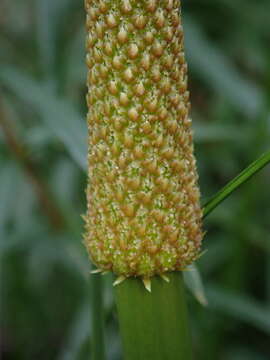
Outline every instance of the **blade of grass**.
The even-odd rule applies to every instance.
[[[184,27],[185,31],[185,43],[188,62],[195,73],[199,75],[205,83],[214,89],[216,93],[218,93],[227,98],[240,112],[245,114],[250,119],[253,115],[254,119],[259,113],[263,103],[263,93],[259,87],[241,74],[235,67],[228,57],[226,57],[220,48],[207,40],[199,24],[194,22],[191,17],[185,16]]]
[[[53,195],[52,194],[46,183],[40,175],[37,168],[35,164],[28,154],[28,150],[21,142],[15,131],[12,127],[8,117],[4,107],[4,102],[0,102],[1,109],[0,112],[0,128],[1,128],[8,147],[10,151],[13,155],[15,160],[20,164],[25,173],[28,177],[32,185],[37,197],[38,198],[43,210],[47,216],[50,222],[54,229],[58,229],[62,228],[65,221],[62,215],[60,210],[52,199]]]
[[[87,303],[81,305],[75,316],[70,329],[64,342],[62,349],[59,356],[58,356],[57,360],[69,360],[78,359],[78,355],[83,345],[87,340],[90,336],[90,330],[89,320],[90,316],[89,312],[90,312],[88,301]]]
[[[53,23],[54,18],[51,13],[52,7],[51,1],[45,0],[37,0],[35,3],[35,9],[36,31],[35,30],[36,38],[36,44],[38,48],[39,53],[39,57],[42,67],[43,72],[45,76],[51,75],[53,64],[55,51],[54,46],[55,46],[54,35],[55,33]]]
[[[270,334],[270,322],[269,311],[268,307],[263,304],[259,303],[253,299],[246,296],[231,292],[216,285],[212,285],[207,288],[207,296],[210,304],[209,309],[213,309],[222,312],[222,313],[240,320],[254,327],[267,334]]]
[[[201,305],[206,306],[208,303],[206,296],[205,291],[200,272],[196,265],[194,264],[193,264],[188,267],[187,271],[183,271],[183,278],[185,283],[187,287]]]
[[[43,82],[39,82],[25,73],[19,71],[15,68],[10,66],[11,67],[2,67],[0,71],[0,76],[1,84],[11,91],[21,100],[37,110],[43,122],[52,132],[65,146],[67,150],[78,165],[84,170],[87,169],[86,164],[87,144],[86,137],[87,132],[86,125],[76,108],[66,99],[58,96],[51,88],[48,88],[47,84]]]
[[[270,162],[270,150],[265,153],[262,156],[252,163],[237,176],[220,190],[203,205],[203,217],[206,217],[208,215],[223,201],[234,191],[264,167]]]

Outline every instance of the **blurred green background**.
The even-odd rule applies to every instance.
[[[81,216],[85,211],[86,159],[85,87],[86,69],[84,62],[84,12],[82,0],[1,0],[0,5],[0,181],[1,344],[0,351],[4,360],[46,360],[82,360],[91,358],[91,319],[89,275],[90,267],[82,242],[83,224]],[[270,0],[183,0],[185,42],[188,62],[196,147],[202,196],[205,200],[270,146]],[[224,202],[205,222],[206,235],[203,248],[208,250],[198,263],[208,301],[208,307],[202,307],[192,295],[188,293],[195,358],[202,360],[270,360],[270,171],[269,166]],[[103,276],[106,314],[106,351],[109,360],[122,359],[110,275]]]

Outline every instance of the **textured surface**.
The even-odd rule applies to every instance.
[[[183,50],[183,33],[179,8],[179,1],[169,0],[158,1],[154,0],[144,1],[113,0],[105,1],[86,1],[87,19],[87,44],[88,90],[87,101],[89,108],[88,120],[89,138],[89,179],[87,192],[88,208],[86,219],[85,242],[91,258],[99,269],[112,271],[120,275],[129,276],[150,276],[184,268],[197,258],[199,252],[202,235],[201,230],[201,210],[199,204],[199,194],[189,115],[189,94],[187,90],[187,70]]]

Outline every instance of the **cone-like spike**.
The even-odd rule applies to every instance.
[[[107,269],[106,271],[102,271],[101,274],[101,275],[105,275],[108,274],[109,271]]]
[[[102,270],[100,269],[97,269],[93,270],[89,273],[93,274],[97,274],[102,273]]]
[[[88,86],[87,102],[89,107],[88,122],[89,135],[88,174],[89,179],[87,191],[88,209],[86,220],[85,243],[93,262],[103,271],[110,270],[121,276],[140,276],[148,278],[156,274],[160,275],[170,271],[179,271],[194,261],[199,255],[202,236],[201,225],[202,214],[199,203],[199,193],[189,115],[189,94],[187,90],[187,69],[183,49],[183,33],[178,0],[86,0],[87,20],[87,46]]]
[[[167,282],[171,282],[170,281],[169,277],[164,274],[162,274],[160,275],[163,280]]]
[[[122,276],[116,277],[118,278],[114,281],[113,286],[116,286],[123,282],[126,278],[127,277],[120,275]]]
[[[151,294],[151,279],[147,277],[143,277],[142,280],[146,290],[150,292]]]

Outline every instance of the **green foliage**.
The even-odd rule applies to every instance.
[[[0,130],[0,196],[1,336],[0,349],[4,359],[36,359],[81,360],[88,359],[92,349],[87,337],[92,337],[91,315],[87,305],[91,297],[87,289],[90,267],[81,239],[83,224],[80,216],[85,210],[85,197],[86,137],[85,112],[84,21],[83,2],[70,0],[2,1],[0,7],[1,18],[0,23],[0,115],[24,150],[25,156],[18,156],[8,141],[5,133]],[[184,20],[197,157],[203,198],[209,198],[251,162],[268,149],[270,133],[270,105],[269,38],[270,4],[267,0],[256,2],[249,0],[183,0]],[[189,300],[195,357],[201,360],[217,359],[226,360],[269,360],[270,305],[269,172],[268,166],[250,182],[245,185],[206,219],[204,249],[208,250],[197,263],[205,286],[205,296],[198,273],[187,280],[198,298],[206,296],[209,306],[203,307],[190,295]],[[110,360],[121,359],[110,275],[103,277],[106,333],[106,352]],[[36,183],[45,185],[64,222],[59,227],[46,212]],[[34,167],[32,175],[26,165],[29,160]]]
[[[204,211],[203,212],[204,218],[210,213],[223,201],[234,191],[237,189],[248,180],[267,165],[270,161],[270,149],[258,159],[256,160],[245,169],[238,175],[227,184],[218,192],[206,202],[203,206]]]

